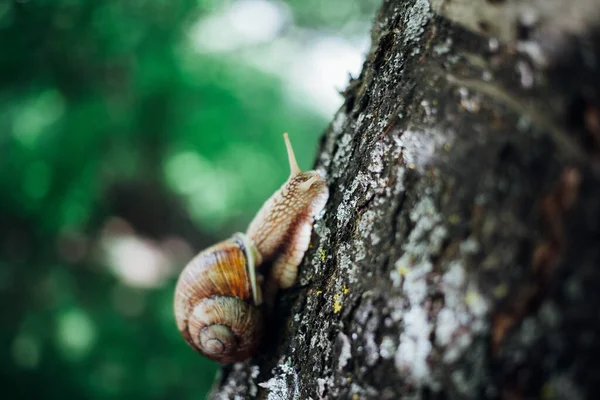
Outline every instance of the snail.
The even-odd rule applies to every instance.
[[[325,180],[316,170],[302,172],[298,166],[287,132],[284,136],[290,168],[290,176],[280,189],[267,200],[251,222],[246,233],[237,233],[227,240],[210,247],[196,255],[181,272],[175,289],[174,309],[177,325],[183,337],[193,349],[209,358],[222,363],[233,363],[250,357],[259,347],[265,322],[263,298],[263,290],[267,306],[272,306],[277,290],[291,287],[296,280],[298,267],[309,245],[314,217],[322,211],[328,198],[328,191]]]

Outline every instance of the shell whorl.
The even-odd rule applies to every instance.
[[[263,314],[259,308],[232,296],[214,296],[203,300],[196,304],[188,321],[187,331],[193,347],[209,358],[224,363],[231,363],[245,359],[252,355],[259,345],[263,327]]]
[[[186,341],[196,350],[210,358],[223,363],[234,362],[249,357],[259,344],[262,332],[263,316],[259,306],[261,302],[260,288],[256,285],[255,268],[255,251],[244,235],[237,234],[233,238],[215,245],[198,254],[183,270],[178,281],[175,293],[174,309],[178,327]]]

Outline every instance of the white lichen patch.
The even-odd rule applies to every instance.
[[[448,291],[452,289],[456,291],[460,290],[464,286],[466,279],[466,272],[462,262],[458,261],[451,261],[446,272],[443,276],[442,280],[445,287],[445,291]],[[447,302],[455,299],[453,298],[449,298]],[[451,296],[445,296],[448,297],[453,297]]]
[[[333,165],[332,167],[333,171],[332,178],[339,178],[346,168],[341,168],[349,164],[349,159],[351,155],[351,151],[352,135],[349,133],[345,133],[339,140],[337,148],[333,158]]]
[[[473,283],[466,293],[465,301],[471,314],[475,317],[482,317],[486,315],[489,309],[486,299],[482,296]]]
[[[344,226],[347,222],[351,214],[353,205],[355,206],[357,202],[353,195],[354,191],[357,189],[359,182],[356,178],[351,186],[352,187],[344,189],[344,196],[342,201],[339,205],[337,211],[337,215],[338,227]]]
[[[447,230],[442,223],[443,219],[439,213],[432,198],[425,196],[414,206],[409,216],[411,220],[415,224],[403,248],[404,254],[395,262],[395,268],[390,277],[394,283],[402,286],[403,291],[409,303],[408,310],[402,317],[405,329],[399,339],[400,344],[394,358],[396,368],[416,385],[431,385],[435,383],[427,361],[432,348],[430,337],[433,327],[428,320],[428,313],[423,304],[427,296],[428,290],[428,276],[433,270],[431,259],[439,253],[443,242],[447,235]]]
[[[426,277],[432,269],[431,257],[437,255],[447,234],[446,228],[441,223],[442,219],[430,197],[425,197],[414,206],[410,214],[410,218],[415,224],[403,248],[403,255],[395,262],[395,267],[390,276],[394,285],[402,285],[403,290],[412,306],[419,305],[425,299],[427,292],[427,284]]]
[[[526,55],[539,67],[546,67],[549,61],[548,56],[543,48],[538,42],[532,41],[518,41],[516,47],[517,51]]]
[[[279,365],[271,371],[273,376],[266,382],[258,383],[259,386],[268,390],[267,399],[271,400],[290,399],[299,399],[299,381],[297,373],[288,360],[284,363]]]
[[[418,41],[420,37],[424,32],[427,24],[432,15],[429,0],[416,0],[414,4],[409,11],[404,20],[403,35],[404,33],[404,43],[414,42]],[[412,51],[412,55],[419,54],[419,48],[415,46]]]
[[[404,255],[397,261],[395,270],[392,273],[391,279],[395,282],[402,282],[403,286],[403,291],[408,298],[411,305],[420,304],[425,298],[427,294],[427,288],[426,275],[431,272],[432,268],[431,262],[427,260],[421,260],[417,263],[413,265],[414,259],[410,253],[404,253]],[[404,279],[400,279],[396,275],[400,275]]]
[[[387,128],[389,125],[389,119],[388,121],[389,116],[384,116],[380,118],[379,118],[376,124],[376,125],[380,130],[383,129]],[[365,137],[363,137],[363,141],[365,141],[368,139]]]
[[[386,176],[384,172],[387,161],[386,158],[393,154],[397,154],[400,149],[397,149],[394,142],[382,141],[378,141],[370,152],[371,156],[367,169],[371,176],[368,185],[368,197],[380,195],[374,200],[380,204],[385,204],[387,203],[384,196],[389,196],[392,194],[390,188],[389,181],[390,177]]]
[[[456,362],[468,349],[472,343],[472,335],[466,334],[458,336],[451,346],[447,348],[443,354],[443,361],[448,364]]]
[[[361,237],[366,239],[370,239],[371,244],[375,245],[379,243],[381,239],[377,234],[373,232],[373,226],[375,222],[379,220],[382,216],[381,211],[375,210],[368,210],[362,214],[359,220],[358,225],[358,232]]]
[[[335,117],[332,123],[332,128],[333,132],[337,134],[341,132],[347,120],[347,115],[343,112],[339,112]]]
[[[405,312],[401,315],[397,313],[404,325],[404,331],[400,337],[394,359],[396,368],[410,381],[419,386],[427,385],[432,389],[439,386],[438,376],[440,372],[433,369],[428,362],[433,346],[442,351],[442,359],[444,363],[453,363],[466,353],[472,345],[476,335],[487,330],[487,316],[490,308],[485,296],[481,294],[474,282],[469,282],[464,260],[459,259],[448,262],[441,277],[434,280],[432,260],[440,254],[444,242],[449,235],[448,222],[438,211],[432,197],[428,196],[424,196],[413,206],[409,216],[414,225],[402,249],[404,254],[395,262],[395,267],[390,276],[394,285],[401,288],[409,304],[403,305]],[[444,297],[443,306],[431,323],[428,313],[427,299],[432,290],[441,292]],[[469,237],[460,247],[462,258],[479,251],[479,245],[475,239]],[[437,192],[437,188],[433,188],[428,192],[432,196]],[[435,333],[433,344],[431,338],[431,332]]]
[[[327,379],[321,378],[317,378],[317,393],[319,397],[320,398],[324,398],[325,393],[327,388],[331,382]]]
[[[240,393],[248,393],[253,396],[257,395],[258,389],[255,383],[260,371],[259,366],[252,366],[250,369],[250,376],[248,376],[248,381],[244,383],[238,382],[234,379],[227,380],[227,383],[221,387],[218,393],[213,397],[217,400],[241,400],[245,398],[240,395]],[[233,366],[233,374],[237,375],[245,373],[245,365],[242,363],[238,363]]]
[[[367,257],[366,242],[357,238],[355,239],[357,240],[353,240],[352,245],[354,249],[354,258],[355,262],[358,262],[363,260]]]
[[[311,328],[310,339],[310,348],[317,351],[322,358],[326,364],[330,358],[331,354],[331,349],[330,342],[328,338],[328,334],[330,325],[330,320],[323,320],[322,324],[318,326],[311,326],[308,324]]]
[[[329,169],[332,159],[333,150],[335,146],[339,136],[343,131],[346,124],[347,119],[347,115],[343,111],[339,111],[336,115],[331,125],[332,133],[327,136],[327,140],[324,145],[323,150],[319,157],[318,165],[321,165],[325,170]]]
[[[444,306],[438,313],[435,331],[435,343],[442,351],[443,361],[448,364],[455,362],[468,351],[478,333],[484,332],[488,329],[487,316],[489,307],[484,297],[478,290],[475,284],[467,281],[467,270],[462,260],[454,260],[449,263],[441,281],[440,289],[444,296]],[[470,253],[463,250],[462,253]],[[466,245],[467,248],[473,245]]]
[[[529,64],[522,60],[518,61],[516,66],[517,70],[521,77],[521,85],[525,88],[530,89],[534,84],[535,80],[534,73],[532,69]]]
[[[388,336],[384,336],[381,342],[381,344],[379,350],[379,355],[384,359],[390,359],[394,358],[396,349],[397,347],[396,343],[392,337]]]
[[[338,361],[338,370],[342,371],[341,370],[347,366],[349,361],[352,357],[351,350],[351,346],[350,339],[343,332],[339,332],[338,335],[337,340],[341,347],[339,356]]]
[[[463,241],[460,245],[460,250],[462,255],[467,255],[474,254],[478,252],[480,247],[479,243],[475,238],[471,237],[470,237]]]
[[[442,217],[438,212],[433,201],[430,197],[424,196],[412,209],[409,216],[411,220],[415,225],[411,231],[407,240],[403,247],[403,254],[399,260],[395,263],[396,267],[394,272],[404,276],[414,274],[419,278],[431,270],[430,257],[435,256],[440,250],[442,244],[447,235],[447,230],[442,224]]]
[[[366,120],[364,119],[369,120],[373,118],[373,115],[370,113],[364,114],[366,113],[361,113],[358,117],[356,123],[357,126],[359,126]]]
[[[255,382],[260,373],[260,368],[258,365],[254,365],[250,367],[250,376],[251,378],[249,382],[249,394],[252,396],[256,396],[258,392],[258,388]]]
[[[450,52],[453,43],[452,38],[447,38],[445,42],[434,46],[433,50],[436,55],[444,55]]]
[[[349,243],[341,243],[338,249],[338,253],[339,267],[340,275],[344,277],[344,281],[347,281],[351,286],[357,283],[356,272],[357,265],[353,260],[352,256],[354,251],[352,247]],[[338,289],[340,288],[342,283],[338,281]]]
[[[377,362],[379,358],[379,347],[376,342],[375,335],[371,330],[366,330],[363,335],[365,358],[366,364],[369,366],[374,366]]]
[[[345,189],[343,198],[337,209],[337,213],[338,229],[344,227],[348,222],[351,215],[355,211],[360,197],[355,194],[356,190],[360,189],[364,191],[368,188],[371,182],[371,178],[362,172],[359,172],[352,182],[350,187]]]
[[[386,321],[388,326],[392,326],[402,321],[403,313],[404,308],[405,310],[406,300],[402,297],[392,297],[388,303],[391,309],[389,320],[389,322],[387,318]]]
[[[369,171],[376,174],[381,174],[384,168],[384,163],[383,158],[385,154],[386,149],[386,145],[382,142],[377,142],[374,148],[371,152],[371,159],[368,168]]]
[[[457,331],[460,326],[460,323],[456,316],[454,312],[448,308],[444,308],[439,312],[437,317],[436,338],[436,344],[442,346],[446,346],[450,343],[453,338],[453,334]]]
[[[402,155],[405,165],[412,169],[416,169],[423,172],[430,163],[437,149],[450,144],[448,138],[452,135],[445,135],[437,134],[432,131],[409,128],[403,132],[399,132],[392,137],[398,147],[403,149]]]
[[[400,166],[397,171],[396,174],[396,181],[394,187],[394,193],[395,195],[399,195],[401,193],[405,192],[405,184],[404,186],[405,179],[406,169],[404,166]]]
[[[405,328],[404,332],[400,337],[400,345],[396,351],[394,361],[397,369],[415,383],[421,385],[430,383],[431,377],[431,372],[427,361],[432,347],[429,337],[431,330],[431,324],[428,322],[427,313],[424,308],[417,306],[412,306],[404,317]]]

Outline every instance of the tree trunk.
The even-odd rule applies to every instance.
[[[388,0],[383,3],[372,32],[373,45],[360,77],[352,82],[344,94],[346,100],[324,136],[316,166],[326,171],[331,194],[323,217],[315,224],[311,248],[304,258],[297,287],[281,293],[262,348],[252,360],[223,368],[212,396],[217,399],[244,398],[293,399],[362,399],[435,398],[466,399],[591,398],[600,385],[600,111],[600,7],[595,0],[480,0]]]

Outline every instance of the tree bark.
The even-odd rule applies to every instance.
[[[345,103],[324,135],[316,166],[326,172],[331,195],[322,218],[316,221],[311,247],[303,262],[297,287],[281,293],[262,348],[252,360],[223,368],[211,397],[215,398],[326,399],[482,399],[582,399],[592,397],[600,387],[600,149],[600,21],[597,0],[478,1],[454,0],[385,0],[372,30],[372,47],[361,74],[345,91]]]

